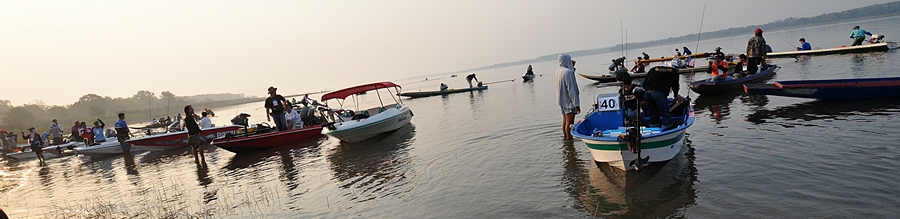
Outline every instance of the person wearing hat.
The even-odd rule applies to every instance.
[[[36,154],[37,158],[39,158],[41,165],[45,165],[47,164],[43,161],[45,160],[42,153],[43,140],[40,135],[36,132],[34,127],[31,127],[27,130],[29,130],[29,134],[26,135],[23,131],[22,133],[23,135],[22,137],[29,142],[31,150]]]
[[[854,26],[852,31],[850,35],[850,38],[854,40],[852,44],[850,45],[853,46],[862,45],[862,42],[865,41],[865,36],[867,35],[871,36],[873,34],[862,29],[858,26]]]
[[[476,78],[476,74],[475,73],[471,73],[473,74],[467,75],[466,79],[471,89],[473,87],[472,82],[472,80],[474,80],[480,84],[480,81]]]
[[[93,139],[94,143],[99,143],[106,142],[106,138],[104,133],[105,125],[105,124],[101,119],[97,119],[97,120],[93,122],[94,127],[91,129],[93,133]]]
[[[746,54],[748,58],[748,74],[755,74],[759,68],[759,65],[762,64],[763,58],[766,56],[767,48],[766,42],[762,35],[763,31],[758,27],[755,31],[755,36],[748,41],[748,45],[746,50]]]
[[[806,42],[805,38],[800,38],[799,41],[801,45],[800,46],[800,47],[795,48],[799,51],[810,50],[812,49],[810,44],[807,42]]]
[[[287,102],[284,97],[276,93],[277,89],[273,87],[269,87],[268,90],[269,97],[266,99],[264,107],[266,108],[267,114],[267,121],[271,121],[274,119],[275,124],[279,131],[287,130],[285,119],[284,109]]]
[[[246,113],[241,113],[235,117],[231,120],[231,123],[234,125],[240,125],[245,127],[249,126],[247,117],[250,117],[250,115]]]
[[[558,105],[560,106],[563,117],[563,121],[562,128],[565,140],[569,140],[573,139],[571,132],[571,125],[574,124],[575,115],[580,113],[580,94],[574,72],[575,72],[571,56],[567,53],[563,53],[558,56],[559,66],[557,70],[556,70],[558,94]]]
[[[131,144],[126,142],[132,135],[127,124],[125,120],[125,113],[117,113],[118,120],[114,124],[114,128],[116,132],[116,136],[117,140],[120,144],[124,153],[129,154],[130,152]]]
[[[718,55],[726,56],[725,55],[721,50],[723,48],[719,47],[716,47],[713,56],[714,57]]]
[[[711,72],[711,77],[710,81],[714,82],[718,81],[722,81],[731,79],[727,77],[728,66],[728,63],[724,61],[724,56],[720,56],[718,55],[714,57],[714,61],[710,64],[709,68],[710,74]]]
[[[633,84],[630,74],[616,74],[616,81],[621,83],[621,87],[618,92],[621,105],[625,110],[624,115],[627,123],[635,120],[638,118],[637,112],[638,98],[630,97],[634,95],[634,89],[640,86],[638,86]]]
[[[62,128],[58,123],[57,119],[53,119],[51,123],[49,131],[50,135],[50,145],[54,145],[61,144],[63,143],[62,134]]]

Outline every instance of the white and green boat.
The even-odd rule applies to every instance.
[[[641,127],[638,129],[634,127],[643,124],[649,124],[650,117],[643,117],[640,122],[626,126],[624,116],[624,107],[622,107],[618,96],[608,96],[600,95],[592,110],[581,120],[574,124],[572,131],[573,136],[581,139],[585,142],[591,153],[593,159],[597,162],[607,163],[611,166],[626,170],[635,170],[650,162],[662,162],[670,160],[681,151],[685,141],[685,130],[694,123],[694,113],[690,104],[690,99],[686,98],[679,104],[673,99],[669,99],[670,104],[678,105],[672,109],[672,119],[676,125],[671,126],[666,129]]]

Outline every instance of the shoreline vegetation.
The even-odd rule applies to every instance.
[[[773,31],[782,30],[826,24],[890,17],[896,16],[900,16],[900,1],[879,4],[837,12],[826,13],[811,17],[790,17],[764,24],[758,25],[752,25],[741,27],[736,27],[701,33],[702,39],[720,38],[747,35],[757,28],[761,28],[767,31]],[[553,61],[557,59],[559,52],[554,54],[546,55],[531,59],[508,62],[458,71],[435,74],[433,75],[443,75],[469,72],[506,67],[525,65],[537,62]],[[629,50],[690,42],[695,42],[698,38],[698,34],[690,34],[682,36],[643,42],[631,42],[627,45]],[[625,45],[620,44],[608,47],[564,52],[574,56],[587,56],[613,52],[618,52],[622,50]]]
[[[116,115],[120,112],[126,113],[126,118],[130,124],[141,124],[148,123],[151,118],[164,118],[169,116],[173,117],[182,112],[184,106],[190,104],[198,108],[218,108],[256,102],[263,102],[266,97],[248,96],[241,94],[224,93],[220,94],[205,94],[190,96],[178,96],[166,90],[158,95],[146,90],[140,90],[133,97],[123,98],[102,97],[96,94],[85,94],[75,103],[62,106],[54,105],[45,105],[41,100],[19,106],[12,106],[10,100],[0,100],[0,129],[16,133],[29,127],[35,127],[38,133],[48,131],[51,120],[56,119],[66,132],[74,121],[83,121],[89,124],[98,119],[104,120],[108,127],[117,120]],[[308,94],[322,93],[326,91],[313,92],[289,95],[282,95],[286,98],[296,97]],[[20,143],[23,139],[16,139]]]

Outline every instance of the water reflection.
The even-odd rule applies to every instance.
[[[730,104],[740,95],[720,95],[714,96],[704,95],[700,95],[694,102],[695,111],[698,115],[702,115],[704,110],[708,110],[710,114],[709,117],[714,122],[719,125],[721,122],[730,118],[731,111]]]
[[[816,100],[777,108],[770,110],[763,108],[755,111],[747,116],[747,120],[756,124],[768,123],[767,119],[783,118],[791,120],[801,120],[808,121],[828,119],[832,119],[839,120],[845,117],[856,115],[862,116],[883,115],[893,115],[900,111],[900,99],[894,98],[876,98],[874,99],[842,100]]]
[[[126,174],[129,175],[137,176],[139,173],[137,169],[137,165],[135,163],[134,159],[134,155],[130,154],[125,154],[124,157],[123,156],[126,172]]]
[[[694,163],[693,149],[688,142],[681,152],[668,162],[654,163],[643,171],[625,171],[612,167],[605,163],[592,162],[587,171],[590,181],[590,186],[578,196],[586,210],[594,216],[609,218],[657,218],[670,217],[678,214],[679,210],[695,204],[696,196],[694,185],[697,180],[697,170]]]
[[[409,156],[409,150],[408,146],[414,143],[415,126],[409,124],[380,140],[357,143],[352,145],[343,145],[333,148],[327,158],[330,164],[330,168],[333,172],[334,178],[338,183],[338,187],[345,190],[343,194],[348,200],[356,202],[363,202],[380,198],[400,196],[413,189],[405,187],[411,186],[415,174],[412,170],[412,160]]]
[[[310,138],[280,146],[267,149],[254,153],[239,153],[234,156],[224,168],[230,170],[242,169],[258,163],[268,158],[277,154],[281,154],[290,153],[292,150],[300,148],[311,147],[316,150],[323,140],[327,139],[327,137],[323,135],[315,138]]]
[[[39,171],[38,175],[40,179],[40,183],[45,187],[46,187],[47,191],[51,190],[53,186],[53,182],[52,180],[50,168],[47,166],[43,166]]]
[[[199,184],[199,186],[205,187],[213,182],[212,178],[210,177],[209,176],[209,170],[206,162],[204,161],[200,161],[202,162],[196,163],[197,168],[196,172],[197,176],[197,180]]]

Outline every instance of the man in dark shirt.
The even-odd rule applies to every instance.
[[[667,98],[670,91],[674,92],[676,100],[680,99],[679,90],[679,77],[678,70],[672,67],[658,66],[650,69],[646,77],[643,82],[643,86],[646,91],[644,97],[648,104],[648,113],[651,118],[649,127],[665,127],[672,124]]]
[[[471,89],[473,87],[472,82],[472,80],[476,80],[474,81],[479,82],[479,86],[481,84],[477,78],[475,73],[471,73],[473,74],[467,75],[466,79]]]
[[[269,97],[266,100],[264,105],[267,111],[267,121],[275,120],[275,124],[279,131],[283,130],[287,130],[285,119],[284,109],[287,102],[283,96],[276,94],[277,88],[269,87],[268,90]]]
[[[192,148],[192,153],[195,159],[195,162],[200,163],[201,159],[205,164],[205,160],[201,146],[204,142],[200,135],[201,131],[199,126],[196,121],[195,118],[194,110],[190,104],[184,107],[185,116],[184,123],[185,128],[188,130],[188,143]],[[199,154],[199,160],[198,160],[198,152]]]
[[[748,74],[755,74],[759,68],[758,65],[762,64],[765,57],[767,53],[767,45],[765,40],[762,36],[763,32],[759,27],[754,32],[755,36],[751,38],[748,42],[746,53],[749,62],[747,66],[748,70]]]
[[[618,93],[620,94],[620,102],[624,108],[625,116],[626,126],[630,126],[627,123],[635,120],[640,117],[637,112],[638,106],[638,98],[633,97],[634,90],[637,86],[633,84],[630,74],[626,73],[620,73],[616,75],[616,81],[622,83],[621,87]]]

